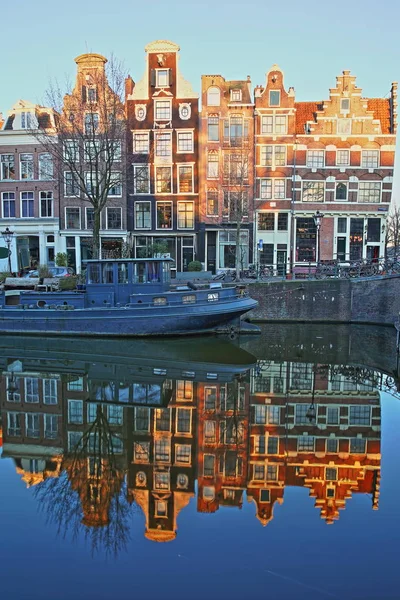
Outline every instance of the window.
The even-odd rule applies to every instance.
[[[147,165],[144,166],[140,165],[133,165],[134,173],[134,194],[150,194],[150,181],[149,166]]]
[[[230,97],[231,101],[236,102],[241,102],[242,98],[242,90],[240,89],[232,89],[230,93]]]
[[[22,218],[29,218],[34,217],[34,192],[21,192],[21,214]]]
[[[277,437],[273,437],[269,436],[268,439],[267,453],[270,454],[277,454],[278,452],[278,448],[279,438]]]
[[[360,438],[351,438],[350,441],[350,453],[359,454],[365,454],[366,450],[366,439]]]
[[[0,164],[1,169],[0,174],[0,179],[5,180],[15,180],[15,160],[13,154],[2,154]]]
[[[208,119],[208,141],[219,141],[219,117],[217,116],[209,116]]]
[[[307,167],[312,168],[323,168],[324,166],[325,153],[324,150],[311,150],[307,151]]]
[[[193,398],[193,383],[192,381],[182,380],[177,380],[177,400],[182,401],[188,400],[192,400]]]
[[[167,121],[171,120],[171,102],[168,100],[155,100],[155,120],[157,121],[161,120],[163,121]]]
[[[253,476],[254,480],[265,480],[265,466],[262,464],[256,464],[254,465]]]
[[[15,194],[14,192],[2,192],[2,204],[3,218],[11,218],[16,217],[16,213]]]
[[[122,425],[123,423],[123,407],[118,405],[108,405],[107,407],[108,417],[108,421],[110,425]]]
[[[20,154],[20,179],[31,180],[34,178],[34,171],[33,154]]]
[[[272,180],[270,179],[261,179],[260,184],[260,198],[263,199],[272,199]]]
[[[219,157],[217,152],[210,151],[212,152],[208,152],[207,171],[207,178],[218,178],[219,174]]]
[[[303,191],[302,202],[324,202],[324,181],[303,181]]]
[[[88,230],[92,230],[94,227],[94,209],[91,207],[85,207],[85,215],[86,219],[85,228]]]
[[[78,141],[72,140],[66,140],[63,144],[63,150],[64,160],[65,160],[69,162],[78,162],[79,160],[79,146]]]
[[[170,431],[170,410],[167,408],[163,409],[159,408],[161,409],[155,409],[155,420],[156,430],[159,431]]]
[[[299,436],[297,439],[297,448],[298,452],[313,452],[314,450],[314,437],[310,436]]]
[[[379,150],[363,150],[362,153],[361,166],[364,168],[378,168],[379,166]]]
[[[73,432],[69,431],[68,434],[68,450],[71,451],[78,451],[76,450],[82,449],[83,444],[83,440],[82,435],[79,431]]]
[[[135,202],[135,229],[151,229],[151,206],[150,202]]]
[[[233,146],[237,146],[241,145],[243,137],[247,138],[248,134],[248,124],[247,119],[244,123],[242,114],[232,115],[229,121],[227,119],[224,123],[224,137],[226,140],[230,139],[230,144]]]
[[[346,233],[347,231],[347,219],[344,217],[339,217],[337,223],[337,232],[340,233]]]
[[[92,423],[96,421],[98,410],[100,413],[101,409],[101,405],[96,403],[88,403],[87,406],[87,419],[88,423]]]
[[[286,116],[275,116],[275,133],[278,134],[286,134],[287,130],[287,125]]]
[[[24,382],[25,386],[25,401],[28,403],[39,403],[39,384],[37,378],[25,378]]]
[[[206,477],[213,477],[215,473],[215,456],[210,454],[204,454],[203,472],[203,476]]]
[[[149,153],[149,132],[143,133],[133,133],[133,153],[141,154],[145,154]]]
[[[337,479],[337,470],[338,469],[334,468],[327,467],[325,470],[325,477],[326,481],[336,481]]]
[[[68,423],[73,424],[83,424],[83,400],[68,400]]]
[[[179,408],[178,407],[176,420],[177,433],[190,433],[191,429],[191,409]]]
[[[256,405],[254,408],[254,424],[262,424],[262,425],[266,424],[266,417],[267,407],[264,405]]]
[[[111,229],[115,230],[118,229],[122,229],[122,208],[113,207],[109,207],[108,209],[107,207],[107,229]]]
[[[371,418],[371,410],[369,406],[350,406],[349,421],[350,425],[362,425],[369,426]]]
[[[287,231],[288,229],[288,213],[278,213],[278,220],[277,227],[278,231]]]
[[[184,153],[186,152],[191,153],[194,151],[193,132],[192,131],[188,132],[184,131],[177,131],[177,153]]]
[[[150,425],[150,409],[146,407],[134,407],[134,427],[135,431],[145,431],[145,432],[149,431]]]
[[[266,476],[266,480],[269,481],[276,481],[277,479],[278,473],[278,469],[277,465],[273,465],[269,464],[267,465]]]
[[[205,443],[215,443],[216,441],[216,422],[214,421],[213,421],[208,420],[204,421],[204,439]]]
[[[67,387],[68,391],[83,391],[84,389],[83,377],[77,377],[76,379],[67,383]]]
[[[88,140],[90,141],[85,141],[84,146],[84,160],[87,162],[92,162],[96,163],[97,159],[101,158],[100,157],[100,145],[99,141],[95,140]]]
[[[169,490],[170,484],[170,474],[167,472],[160,472],[154,474],[154,486],[155,490]],[[167,512],[167,507],[166,502],[157,501],[157,516],[166,516]]]
[[[156,69],[156,87],[169,87],[169,69]]]
[[[86,94],[87,102],[92,103],[97,102],[97,91],[95,86],[86,86]]]
[[[44,417],[44,437],[47,439],[54,439],[57,437],[58,433],[58,419],[57,415],[52,415],[46,414]]]
[[[154,443],[155,461],[162,462],[170,462],[171,458],[171,444],[169,438],[160,438],[156,439]]]
[[[205,401],[205,410],[208,411],[213,411],[216,409],[216,405],[217,391],[215,387],[205,387],[204,389]]]
[[[380,182],[359,182],[358,198],[358,202],[363,203],[379,203],[380,201],[381,190],[381,186]]]
[[[274,147],[274,160],[275,166],[282,166],[286,165],[286,148],[287,147],[278,145]]]
[[[108,197],[121,197],[122,195],[122,190],[121,173],[115,172],[110,174],[110,186],[108,192]]]
[[[270,490],[266,489],[262,489],[261,491],[260,489],[260,502],[270,502]]]
[[[40,438],[40,433],[39,414],[33,413],[26,413],[26,433],[28,438]]]
[[[97,113],[86,113],[84,121],[85,133],[86,135],[95,134],[97,131],[99,127],[99,114]]]
[[[49,153],[39,154],[39,180],[48,180],[53,179],[54,175],[53,162],[53,156]]]
[[[328,407],[327,410],[327,424],[330,425],[335,425],[339,424],[339,411],[338,407]]]
[[[170,157],[172,152],[171,136],[171,132],[157,132],[155,142],[155,153],[157,157]]]
[[[41,191],[39,196],[40,200],[40,217],[53,217],[53,192],[47,192]]]
[[[167,229],[172,229],[172,202],[157,202],[157,230],[162,228]]]
[[[207,215],[210,216],[218,216],[218,191],[216,190],[207,190]]]
[[[350,154],[349,150],[337,150],[336,157],[336,165],[339,166],[348,166],[350,162]]]
[[[67,207],[65,210],[66,218],[66,229],[79,229],[81,228],[80,217],[80,208]]]
[[[259,213],[258,216],[258,228],[259,230],[268,231],[273,231],[274,229],[275,216],[274,213]]]
[[[279,145],[277,146],[272,146],[262,146],[261,149],[260,162],[261,160],[261,166],[266,166],[270,167],[277,166],[282,166],[286,165],[286,146]]]
[[[350,110],[350,99],[348,98],[342,98],[340,102],[340,109],[342,113],[348,113]]]
[[[135,442],[134,445],[134,461],[137,462],[147,463],[149,462],[150,454],[150,442]]]
[[[286,192],[285,179],[260,179],[260,195],[261,199],[271,199],[273,198],[278,199],[284,199],[286,196]]]
[[[65,196],[70,197],[79,196],[80,190],[80,188],[78,182],[75,177],[73,173],[69,171],[68,171],[64,173],[65,189]]]
[[[57,405],[57,379],[43,379],[43,398],[44,404],[49,405]]]
[[[183,295],[182,298],[182,303],[185,304],[195,303],[196,301],[196,296],[194,295]]]
[[[329,453],[337,453],[338,451],[338,440],[335,438],[328,438],[326,441],[326,451]]]
[[[266,445],[265,444],[266,440],[265,435],[256,435],[254,438],[254,453],[257,454],[265,454]]]
[[[13,412],[8,412],[7,415],[7,431],[8,435],[13,436],[21,436],[21,413]]]
[[[172,193],[172,171],[171,167],[161,167],[159,166],[155,168],[156,170],[156,193],[160,194],[167,193]]]
[[[344,119],[338,119],[337,122],[337,133],[339,134],[346,135],[350,135],[351,133],[351,119],[346,119],[342,118]]]
[[[178,187],[179,193],[193,193],[193,165],[178,165]]]
[[[209,87],[207,91],[207,102],[208,106],[220,106],[220,89],[217,87]]]
[[[273,132],[273,116],[267,115],[269,116],[262,116],[261,121],[261,133],[264,134],[272,134]]]
[[[269,95],[269,102],[270,106],[279,106],[280,104],[280,91],[276,90],[270,90]]]
[[[341,182],[336,184],[336,188],[335,199],[344,201],[347,200],[347,184]]]
[[[189,445],[185,445],[177,444],[175,447],[176,456],[175,457],[177,463],[186,464],[190,464],[191,460],[191,446]]]

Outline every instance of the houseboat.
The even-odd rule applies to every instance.
[[[170,268],[172,259],[166,258],[144,259],[88,260],[86,264],[86,283],[82,290],[64,291],[21,290],[13,292],[3,291],[0,297],[0,332],[11,332],[17,334],[75,335],[84,336],[154,336],[225,332],[233,336],[243,329],[242,316],[257,306],[257,302],[249,297],[245,290],[236,286],[224,287],[219,283],[197,286],[189,282],[185,285],[172,286]],[[252,326],[248,324],[245,331],[252,331]]]

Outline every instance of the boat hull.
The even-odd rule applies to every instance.
[[[240,317],[257,306],[257,302],[251,298],[245,297],[236,301],[224,302],[202,308],[190,307],[132,307],[81,309],[70,310],[62,306],[56,309],[8,307],[0,310],[0,333],[61,335],[100,336],[121,336],[125,337],[146,336],[164,336],[187,335],[224,331],[229,332],[231,327],[240,329]]]

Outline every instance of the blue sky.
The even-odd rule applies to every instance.
[[[328,96],[328,88],[335,85],[335,78],[344,69],[350,69],[366,96],[383,97],[389,92],[392,81],[400,79],[400,47],[398,29],[400,18],[400,4],[394,0],[337,0],[331,3],[318,3],[308,0],[289,0],[279,3],[266,0],[195,2],[191,0],[130,0],[70,0],[61,4],[48,0],[15,0],[11,3],[2,1],[0,17],[1,27],[0,47],[3,58],[1,70],[0,109],[4,115],[19,98],[41,103],[50,78],[55,76],[62,82],[66,74],[71,80],[75,72],[74,57],[89,50],[106,55],[113,53],[124,62],[126,68],[136,81],[141,77],[144,69],[144,46],[155,39],[170,39],[181,46],[180,67],[185,76],[199,92],[201,74],[213,73],[237,79],[251,75],[253,86],[264,83],[265,74],[275,62],[284,70],[286,87],[295,86],[297,100],[322,100]]]

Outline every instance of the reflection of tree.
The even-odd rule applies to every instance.
[[[111,428],[100,404],[97,408],[96,418],[83,433],[77,432],[69,451],[64,454],[61,467],[62,473],[58,479],[49,479],[38,485],[34,492],[42,507],[47,513],[48,522],[56,524],[59,532],[65,537],[69,531],[75,540],[81,533],[91,546],[92,553],[103,550],[107,554],[117,555],[120,550],[125,549],[129,538],[129,530],[128,519],[130,508],[126,498],[126,488],[121,460],[121,440]]]

